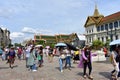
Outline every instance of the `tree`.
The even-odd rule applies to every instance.
[[[14,46],[17,47],[22,47],[21,43],[14,43]]]
[[[9,48],[14,46],[13,45],[13,44],[10,43],[8,46]]]
[[[102,41],[98,40],[94,40],[92,43],[92,47],[95,49],[99,49],[104,46],[104,43]]]

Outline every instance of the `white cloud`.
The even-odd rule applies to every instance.
[[[33,39],[33,36],[27,36],[29,37],[24,37],[23,41],[24,40],[28,40]]]
[[[25,27],[22,29],[22,32],[26,33],[35,34],[40,34],[51,33],[53,31],[40,29],[35,28]]]
[[[37,31],[35,29],[28,27],[24,27],[22,30],[22,32],[26,33],[30,33],[33,34]]]
[[[20,32],[12,32],[10,35],[10,36],[12,39],[22,37],[24,37],[24,33]]]
[[[12,32],[10,35],[11,40],[12,38],[12,43],[21,43],[22,42],[25,35],[24,33],[20,32]]]

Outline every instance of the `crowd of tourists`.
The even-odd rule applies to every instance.
[[[17,59],[21,61],[22,59],[26,61],[26,69],[27,67],[29,71],[37,71],[38,68],[43,67],[44,59],[44,57],[47,57],[48,62],[53,62],[53,57],[56,56],[58,57],[59,67],[61,73],[62,71],[63,73],[64,69],[68,69],[71,70],[72,65],[72,61],[70,60],[73,60],[73,63],[78,63],[78,68],[83,68],[83,76],[85,79],[88,75],[88,78],[93,79],[91,72],[92,74],[92,56],[97,56],[97,54],[95,53],[91,53],[91,49],[90,46],[86,45],[83,49],[76,48],[78,49],[76,51],[72,50],[68,47],[57,47],[51,48],[50,46],[46,46],[44,49],[43,46],[36,46],[32,44],[29,44],[24,47],[20,47],[14,48],[16,47],[7,48],[7,47],[2,49],[0,52],[0,53],[2,52],[1,56],[3,61],[6,60],[6,64],[9,64],[9,66],[12,70],[14,68],[13,66],[15,59]],[[114,45],[116,46],[111,46],[111,55],[108,57],[111,57],[111,59],[113,66],[113,71],[111,71],[111,76],[115,79],[117,80],[120,76],[120,46],[118,46]],[[87,74],[86,72],[88,66],[89,73]],[[105,55],[106,57],[106,52]]]

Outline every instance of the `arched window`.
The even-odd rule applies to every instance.
[[[109,29],[113,29],[113,23],[110,23],[109,25]]]
[[[103,31],[104,30],[104,26],[102,24],[101,26],[101,31]]]
[[[92,31],[93,33],[93,28]]]
[[[91,42],[91,37],[89,37],[89,42]]]
[[[102,41],[103,43],[104,41],[104,37],[101,37]]]
[[[91,33],[91,30],[89,30],[89,33]]]
[[[100,26],[98,26],[97,29],[98,33],[100,30]]]
[[[105,30],[108,30],[108,24],[105,24]]]
[[[106,36],[106,42],[108,40],[108,36]]]
[[[118,22],[116,20],[114,23],[114,28],[118,28]]]

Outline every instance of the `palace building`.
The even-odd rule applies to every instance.
[[[34,35],[34,38],[35,42],[40,42],[41,44],[45,43],[46,44],[55,44],[59,42],[64,42],[68,43],[72,42],[72,41],[74,37],[74,35],[72,34],[59,34],[57,35]]]
[[[10,43],[11,45],[10,32],[9,30],[0,28],[0,47],[4,47],[9,45]]]
[[[85,28],[86,43],[86,44],[90,44],[93,42],[91,41],[98,40],[99,40],[105,43],[107,40],[111,40],[112,41],[118,39],[120,39],[120,11],[109,15],[107,16],[101,15],[99,12],[97,8],[97,6],[95,6],[94,14],[92,16],[88,16],[84,26]]]
[[[79,46],[77,47],[84,45],[85,43],[85,37],[84,39],[85,36],[80,34],[74,33],[70,34],[65,34],[51,35],[34,35],[34,40],[36,44],[41,44],[46,45],[55,44],[59,42],[68,43],[69,43],[75,46]]]

